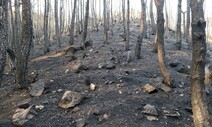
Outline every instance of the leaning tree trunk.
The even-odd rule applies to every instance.
[[[181,44],[182,40],[181,35],[181,6],[182,0],[178,0],[178,12],[177,25],[176,38],[176,47],[179,51],[181,48]]]
[[[45,0],[45,4],[44,15],[44,54],[50,51],[49,44],[50,46],[49,42],[50,44],[49,39],[49,33],[48,35],[49,31],[48,29],[49,19],[49,0]]]
[[[32,42],[33,29],[32,25],[31,12],[31,5],[30,0],[22,0],[22,38],[19,49],[18,50],[17,56],[16,71],[16,85],[20,87],[21,88],[27,87],[28,83],[27,81],[28,69],[27,70],[28,61],[30,53],[30,50]]]
[[[186,33],[185,37],[186,35],[186,42],[188,45],[188,49],[191,49],[191,45],[190,36],[190,0],[187,0],[187,15],[186,26],[186,30],[185,35]]]
[[[85,47],[85,43],[87,36],[87,29],[88,25],[89,11],[89,0],[87,0],[86,5],[85,19],[84,22],[84,28],[82,38],[82,46]]]
[[[204,72],[205,64],[206,48],[205,31],[206,23],[204,18],[203,3],[204,0],[192,0],[191,2],[192,22],[192,50],[193,48],[192,57],[192,82],[191,86],[192,98],[192,106],[193,116],[194,126],[197,127],[211,127],[212,123],[210,123],[210,118],[204,90],[204,80],[205,70]]]
[[[146,17],[144,16],[146,16],[145,11],[146,6],[144,0],[141,0],[141,5],[142,9],[141,14],[140,29],[140,33],[138,37],[137,43],[136,44],[135,53],[136,59],[140,59],[141,58],[140,53],[141,55],[141,47],[143,39],[144,32],[145,22]]]
[[[162,75],[163,79],[163,82],[168,85],[171,86],[172,86],[172,82],[173,83],[168,70],[166,66],[165,58],[164,41],[164,21],[163,12],[164,0],[155,0],[155,4],[157,9],[157,21],[156,38],[156,42],[158,49],[158,59],[160,71]]]
[[[56,35],[56,40],[59,45],[60,48],[61,46],[61,42],[60,29],[59,23],[58,10],[58,0],[55,0],[55,35],[56,33],[55,37]]]
[[[129,50],[129,44],[130,36],[129,38],[130,30],[130,25],[129,27],[130,21],[130,2],[131,1],[127,0],[127,23],[126,27],[127,25],[126,32],[126,40],[125,49],[126,51]]]
[[[153,8],[153,0],[151,0],[150,3],[150,10],[149,14],[150,12],[151,25],[152,29],[151,34],[154,35],[155,35],[156,30],[155,26],[156,27],[154,19]]]
[[[74,5],[72,13],[71,26],[69,31],[70,35],[70,37],[69,44],[72,45],[74,44],[74,28],[75,16],[76,8],[77,0],[74,0]]]
[[[7,29],[8,21],[8,0],[0,0],[0,84],[1,82],[1,81],[3,74],[6,61],[6,46],[8,42],[8,27]]]

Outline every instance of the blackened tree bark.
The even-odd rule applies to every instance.
[[[33,29],[32,25],[31,12],[31,4],[30,0],[22,0],[22,37],[19,49],[18,48],[16,67],[16,85],[20,88],[22,88],[27,87],[28,83],[27,81],[28,69],[27,69],[30,52],[32,41]]]
[[[172,82],[173,83],[168,70],[166,67],[165,57],[164,42],[164,21],[163,12],[164,0],[155,0],[155,4],[157,9],[157,21],[156,38],[156,42],[158,50],[158,59],[160,71],[162,75],[164,83],[167,85],[172,86]]]
[[[89,11],[89,0],[87,0],[86,5],[85,19],[84,22],[84,28],[82,38],[82,46],[84,47],[85,46],[85,42],[87,37],[87,29],[88,25]]]
[[[185,37],[186,35],[186,42],[188,45],[188,49],[191,49],[191,45],[190,36],[190,0],[187,0],[187,13],[186,18],[187,16],[186,25],[186,30],[185,35],[186,33]]]
[[[178,15],[177,20],[177,24],[176,39],[176,47],[179,51],[181,48],[181,44],[182,40],[181,33],[181,6],[182,0],[178,0],[178,13],[177,11]]]
[[[54,7],[55,11],[55,33],[57,42],[59,45],[60,48],[61,46],[61,41],[60,28],[59,22],[58,11],[58,0],[55,0],[55,9]]]
[[[125,0],[122,0],[122,10],[123,22],[124,34],[123,33],[124,37],[124,41],[126,41],[126,24],[125,11]]]
[[[149,14],[150,12],[151,25],[152,29],[151,34],[155,35],[156,31],[156,27],[154,18],[153,9],[153,0],[150,0],[150,10]]]
[[[48,28],[49,20],[49,0],[45,0],[44,16],[44,53],[46,53],[50,51],[49,46],[50,45],[49,42],[50,44],[49,39],[49,33],[48,35],[49,31],[48,29],[49,27]]]
[[[141,55],[140,57],[141,51],[141,47],[143,39],[144,32],[145,22],[146,17],[144,16],[146,16],[145,12],[146,14],[145,10],[146,6],[144,0],[141,0],[141,5],[142,9],[141,13],[140,26],[140,34],[139,34],[135,49],[135,53],[136,59],[140,59]]]
[[[104,20],[104,43],[107,44],[109,43],[108,30],[108,26],[109,28],[107,21],[108,21],[107,18],[108,20],[107,9],[108,11],[107,5],[107,1],[105,0],[103,2],[103,6]]]
[[[131,1],[127,0],[127,23],[126,28],[127,26],[126,31],[126,38],[125,49],[126,51],[129,50],[129,46],[130,36],[129,38],[130,30],[130,25],[129,27],[130,23],[130,2]]]
[[[204,90],[204,80],[205,70],[204,72],[205,64],[206,48],[205,31],[206,23],[204,17],[203,4],[204,0],[192,0],[191,2],[192,22],[192,50],[193,48],[192,57],[192,82],[191,86],[192,98],[192,106],[193,116],[194,126],[197,127],[211,127],[212,123],[210,123],[210,118]]]
[[[69,31],[70,37],[69,44],[72,45],[74,44],[74,26],[75,18],[76,8],[77,0],[74,0],[74,5],[72,13],[71,26]]]
[[[8,21],[8,0],[0,0],[0,84],[1,82],[1,81],[3,74],[6,61],[6,46],[8,42],[8,27],[7,29]]]

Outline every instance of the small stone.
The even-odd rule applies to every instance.
[[[158,116],[158,113],[156,108],[154,108],[156,107],[149,104],[147,104],[143,107],[143,111],[141,111],[145,114],[153,116]]]
[[[64,91],[63,89],[58,89],[57,92],[60,93]]]
[[[160,87],[160,89],[164,91],[165,92],[171,92],[172,90],[169,86],[162,84]]]
[[[179,117],[180,115],[180,113],[176,111],[163,110],[163,112],[165,116],[174,117]]]
[[[53,83],[54,81],[55,80],[50,80],[50,83]]]
[[[143,87],[143,88],[145,92],[148,92],[150,94],[158,92],[157,91],[157,90],[154,86],[147,84]]]
[[[106,69],[114,69],[115,68],[115,64],[114,63],[110,61],[110,63],[109,61],[106,65]]]
[[[109,119],[109,115],[105,114],[103,114],[103,115],[99,117],[99,122],[105,121]]]
[[[44,105],[36,105],[35,108],[35,110],[41,111],[42,109],[43,111]]]
[[[107,65],[104,63],[99,63],[98,66],[99,69],[103,68]]]
[[[80,110],[80,108],[78,107],[73,107],[75,108],[71,111],[75,112],[79,112]]]
[[[65,73],[68,73],[69,71],[69,69],[67,69],[66,68]]]
[[[90,85],[90,90],[94,91],[96,89],[96,85],[92,83]]]
[[[155,116],[146,116],[149,121],[155,121],[160,120]]]
[[[41,96],[44,90],[45,86],[43,81],[42,80],[38,80],[38,81],[32,84],[31,86],[30,95],[33,96]]]
[[[123,91],[119,90],[119,94],[122,94],[122,92]]]
[[[83,118],[79,119],[76,121],[76,127],[84,127],[86,123],[85,124],[85,119],[81,119]]]
[[[76,92],[70,91],[66,91],[63,96],[59,104],[59,107],[66,109],[74,107],[81,102],[84,97],[82,94]]]
[[[171,67],[176,67],[181,64],[180,63],[178,60],[177,60],[175,60],[169,63],[170,68]]]
[[[25,109],[16,109],[15,113],[12,117],[12,121],[14,125],[22,126],[27,122],[34,117],[34,113],[33,115],[30,111],[32,107],[31,105],[29,108]]]

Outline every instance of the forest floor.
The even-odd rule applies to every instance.
[[[14,72],[9,72],[4,75],[0,90],[0,127],[13,127],[11,120],[15,110],[20,103],[27,102],[31,105],[42,105],[45,107],[41,110],[36,112],[36,115],[22,126],[37,127],[70,127],[74,126],[99,127],[116,127],[120,126],[133,127],[193,127],[191,107],[190,82],[189,69],[191,66],[191,51],[187,49],[186,45],[183,43],[181,51],[176,50],[174,44],[176,40],[167,34],[165,45],[167,66],[174,80],[174,87],[168,92],[161,89],[163,87],[162,78],[160,74],[157,58],[157,53],[152,53],[154,39],[154,35],[151,35],[150,39],[145,38],[142,47],[142,57],[139,61],[133,59],[127,63],[127,53],[124,49],[124,43],[123,39],[120,35],[124,33],[120,23],[114,27],[115,36],[110,36],[110,45],[103,44],[103,29],[101,26],[99,32],[94,31],[90,31],[89,37],[93,40],[94,44],[90,47],[75,53],[76,60],[71,60],[72,55],[63,53],[68,44],[68,36],[62,36],[62,48],[58,50],[56,42],[52,42],[51,52],[45,55],[41,55],[42,47],[38,45],[33,48],[34,56],[29,63],[29,75],[35,73],[39,74],[36,80],[42,79],[45,83],[45,91],[40,97],[31,97],[28,90],[14,90]],[[64,109],[58,106],[63,95],[66,90],[82,93],[86,97],[77,105],[74,108]],[[139,31],[138,22],[131,25],[131,33],[130,37],[131,51],[134,49]],[[158,115],[152,121],[148,114],[145,114],[143,107],[147,104],[151,105],[156,108]],[[86,77],[90,76],[90,82],[96,85],[96,89],[93,92],[85,83]],[[147,84],[154,86],[157,91],[150,93],[144,91],[144,86]],[[210,114],[212,114],[212,91],[207,96]],[[115,67],[110,69],[98,67],[103,63],[112,63]],[[79,63],[85,68],[77,72],[72,68]],[[172,63],[177,63],[177,67],[171,67]]]

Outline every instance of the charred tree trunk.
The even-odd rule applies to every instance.
[[[126,41],[126,24],[125,11],[125,0],[122,0],[122,10],[123,22],[124,34],[123,33],[124,41]]]
[[[88,19],[89,17],[89,0],[87,0],[86,5],[85,19],[84,22],[84,28],[82,38],[82,46],[85,47],[85,43],[87,35]]]
[[[140,53],[141,55],[141,47],[143,39],[144,32],[145,22],[146,17],[144,16],[146,16],[145,11],[146,6],[144,0],[141,0],[141,5],[142,9],[141,13],[140,26],[140,33],[138,37],[138,39],[136,45],[135,53],[136,59],[140,59],[141,58]]]
[[[126,27],[127,25],[126,32],[126,40],[125,49],[126,51],[129,50],[129,44],[130,36],[129,38],[130,30],[130,25],[129,27],[130,23],[130,2],[131,1],[127,0],[127,23]]]
[[[27,81],[28,69],[27,70],[28,60],[29,58],[32,41],[33,29],[32,25],[31,12],[31,5],[30,0],[22,0],[22,38],[19,49],[17,55],[16,72],[16,85],[21,88],[27,87],[28,83]]]
[[[178,0],[178,13],[177,24],[176,39],[176,47],[179,51],[181,48],[182,39],[181,34],[181,6],[182,0]]]
[[[49,31],[48,29],[49,19],[49,0],[45,0],[45,4],[44,15],[44,54],[50,51],[49,46],[50,45],[49,38],[49,33],[48,35]]]
[[[72,13],[71,26],[69,31],[70,37],[69,44],[72,45],[74,44],[74,28],[75,16],[76,8],[77,0],[74,0],[74,5]]]
[[[187,0],[187,14],[186,27],[186,33],[185,31],[186,35],[185,34],[186,37],[186,42],[188,45],[188,49],[191,49],[191,45],[190,36],[190,0]]]
[[[152,29],[151,34],[154,35],[155,35],[156,31],[156,28],[154,27],[156,27],[153,13],[153,0],[150,0],[150,10],[149,14],[150,12],[151,25]]]
[[[160,71],[163,78],[163,82],[167,85],[172,86],[172,82],[173,83],[168,70],[166,66],[165,58],[164,41],[164,21],[163,12],[164,0],[155,0],[155,4],[157,9],[157,21],[156,38],[158,50],[158,59]]]
[[[107,20],[108,22],[107,17],[108,19],[107,11],[108,7],[107,9],[107,2],[108,1],[104,0],[103,4],[104,10],[103,8],[104,18],[104,43],[107,44],[109,43],[108,39],[109,41],[108,32],[108,27]]]
[[[191,86],[192,98],[192,106],[193,116],[194,126],[197,127],[211,127],[212,123],[210,123],[210,118],[204,90],[204,80],[205,70],[204,72],[205,64],[206,48],[205,31],[206,23],[204,17],[203,4],[204,0],[192,0],[191,2],[192,22],[192,50],[193,48],[192,57],[192,82]]]
[[[1,82],[1,81],[3,74],[6,61],[6,48],[8,41],[8,27],[7,29],[8,21],[8,0],[0,0],[0,84]]]
[[[55,11],[55,33],[57,44],[58,42],[59,47],[61,47],[61,41],[60,28],[59,23],[58,10],[58,0],[55,0],[55,9],[54,7]]]

